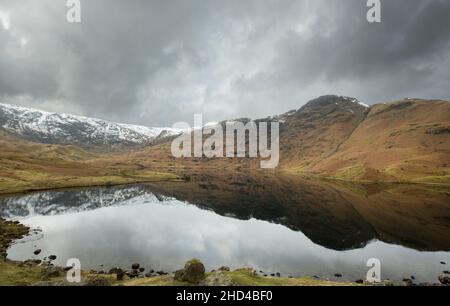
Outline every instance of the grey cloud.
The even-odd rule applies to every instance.
[[[274,1],[264,0],[231,1],[184,0],[156,1],[82,0],[82,24],[70,24],[65,21],[66,7],[61,0],[30,0],[14,1],[0,0],[0,12],[10,12],[11,27],[5,30],[0,23],[0,100],[58,111],[65,111],[123,122],[151,125],[169,125],[178,120],[191,121],[194,113],[203,113],[208,121],[237,117],[261,117],[299,107],[309,99],[319,95],[332,93],[356,96],[368,104],[408,96],[450,99],[450,55],[448,51],[450,40],[450,2],[442,0],[383,1],[382,24],[369,24],[365,18],[367,9],[364,0],[284,0]]]

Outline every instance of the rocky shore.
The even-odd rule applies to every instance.
[[[133,263],[128,270],[117,267],[106,270],[99,270],[81,271],[82,279],[80,283],[68,283],[66,279],[67,271],[71,268],[54,266],[53,262],[58,256],[51,255],[42,259],[32,259],[21,262],[7,260],[7,250],[14,241],[27,235],[30,229],[16,221],[6,221],[0,217],[0,285],[32,285],[45,286],[54,285],[65,286],[69,285],[100,286],[123,285],[130,286],[154,286],[158,285],[177,286],[191,285],[206,286],[234,286],[238,285],[275,286],[349,286],[372,285],[361,279],[350,282],[335,282],[314,277],[306,278],[282,277],[280,273],[270,273],[262,271],[257,271],[251,268],[244,268],[233,270],[226,266],[207,272],[202,262],[197,259],[191,259],[185,264],[183,269],[172,272],[147,270],[138,263]],[[450,284],[450,272],[446,270],[437,279],[437,283],[416,283],[414,276],[403,279],[403,286],[437,286]],[[386,280],[376,285],[393,286],[392,281]],[[41,249],[37,249],[32,252],[36,255],[41,254]],[[340,273],[335,273],[336,278],[342,277]],[[448,263],[442,262],[440,263],[444,268]]]
[[[21,238],[28,234],[29,228],[21,224],[17,221],[7,221],[1,218],[0,219],[0,260],[5,260],[7,256],[7,248],[11,245],[13,241]]]

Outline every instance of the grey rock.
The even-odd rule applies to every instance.
[[[184,269],[176,271],[174,276],[175,280],[187,282],[194,284],[198,284],[199,282],[205,278],[205,268],[203,264],[197,259],[192,259],[185,263]]]
[[[234,286],[235,284],[232,280],[230,276],[225,273],[225,271],[217,271],[213,273],[212,273],[199,283],[199,285],[204,286]]]

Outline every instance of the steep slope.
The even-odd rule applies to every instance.
[[[348,180],[365,181],[450,183],[450,102],[410,99],[384,104],[379,104],[368,107],[354,98],[335,96],[324,96],[309,102],[297,111],[292,111],[282,115],[259,120],[280,121],[280,164],[277,170],[307,174],[311,174]],[[201,158],[191,158],[175,159],[170,153],[170,138],[165,141],[127,156],[147,167],[168,167],[175,171],[197,172],[212,171],[219,172],[224,169],[249,170],[260,169],[259,159],[239,158],[217,158],[213,159]],[[250,119],[239,119],[245,123]]]
[[[29,108],[21,107],[5,104],[0,104],[0,129],[29,140],[49,144],[65,144],[76,145],[85,148],[98,146],[102,147],[119,148],[123,148],[147,145],[161,135],[168,136],[174,135],[181,132],[170,128],[151,128],[140,126],[114,123],[99,119],[63,114],[52,113]]]
[[[277,170],[359,181],[418,182],[450,184],[450,102],[409,99],[369,107],[352,98],[339,96],[324,96],[309,102],[299,110],[255,121],[280,121],[280,164]],[[252,171],[260,168],[259,160],[250,158],[174,158],[171,153],[171,141],[176,131],[154,129],[137,126],[114,124],[87,118],[73,119],[76,129],[69,129],[73,116],[52,114],[40,115],[44,112],[12,109],[19,114],[7,116],[6,120],[0,116],[0,125],[14,133],[4,134],[0,140],[3,150],[0,156],[4,170],[1,179],[15,184],[22,179],[16,169],[27,170],[34,169],[67,175],[98,176],[128,173],[139,173],[147,170],[180,174],[213,173],[220,175],[222,171]],[[93,156],[78,147],[93,146],[103,148],[105,138],[109,144],[119,143],[130,150],[119,154],[104,153]],[[17,144],[17,135],[27,135],[35,141],[73,143],[77,146],[45,146],[38,143],[31,144],[23,140]],[[125,129],[129,134],[106,133],[113,139],[97,136],[105,132],[104,124]],[[135,140],[134,135],[147,135],[146,141]],[[149,146],[136,147],[137,143],[144,143],[149,140]],[[97,128],[102,132],[82,133]],[[64,121],[63,129],[57,124],[60,119]],[[15,173],[14,181],[9,173]],[[94,120],[95,124],[89,125],[90,120]],[[55,169],[61,163],[63,167]],[[250,119],[240,119],[245,122]]]
[[[430,101],[414,99],[407,99],[386,104],[379,104],[372,106],[366,118],[361,122],[348,139],[343,142],[335,153],[309,168],[310,171],[345,179],[432,182],[450,182],[450,103],[445,101]]]
[[[323,96],[309,102],[297,111],[286,117],[281,125],[280,136],[281,164],[285,167],[294,167],[297,169],[311,169],[316,164],[334,154],[341,144],[347,140],[353,132],[364,119],[369,108],[354,98],[335,96]]]

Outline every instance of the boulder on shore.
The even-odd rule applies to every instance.
[[[183,269],[176,271],[175,274],[174,279],[178,281],[188,282],[193,284],[197,284],[202,280],[205,278],[205,268],[203,264],[200,260],[196,259],[192,259],[187,262],[186,263]]]

